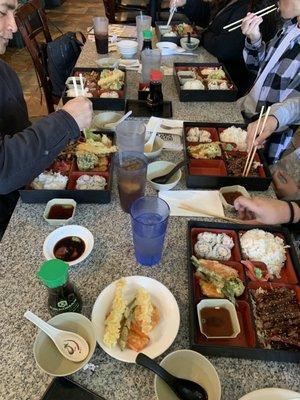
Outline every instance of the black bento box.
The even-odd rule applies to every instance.
[[[266,191],[269,187],[272,181],[271,173],[262,151],[259,149],[254,159],[261,163],[261,167],[258,167],[259,172],[259,176],[250,176],[246,177],[238,176],[228,176],[224,157],[225,152],[222,149],[222,157],[218,159],[206,159],[202,158],[198,159],[194,159],[189,155],[187,147],[192,142],[187,142],[187,133],[190,128],[197,127],[204,130],[208,129],[211,131],[212,141],[219,141],[219,133],[223,130],[234,125],[243,129],[247,129],[247,125],[243,124],[210,123],[200,122],[184,122],[183,139],[185,158],[190,161],[185,165],[186,186],[189,188],[194,188],[217,189],[224,186],[240,185],[251,191]],[[245,152],[245,163],[247,154]]]
[[[211,356],[266,360],[269,361],[292,362],[300,363],[300,349],[282,349],[266,348],[262,343],[259,337],[255,319],[254,306],[251,295],[251,290],[261,288],[268,289],[284,287],[293,290],[299,303],[300,303],[300,266],[290,233],[285,227],[274,226],[272,227],[238,224],[215,223],[192,221],[188,221],[188,269],[189,301],[189,337],[191,349],[198,351],[202,354]],[[233,339],[208,339],[200,331],[196,306],[202,299],[207,298],[201,291],[198,281],[195,275],[195,269],[191,261],[191,256],[194,255],[194,244],[199,232],[226,233],[233,238],[235,246],[232,250],[232,261],[227,262],[228,265],[238,270],[239,276],[243,276],[243,282],[245,286],[245,291],[242,296],[238,297],[236,301],[236,308],[241,329],[240,335]],[[270,283],[258,283],[250,281],[245,272],[245,268],[240,262],[242,257],[239,234],[255,228],[264,230],[280,237],[284,240],[284,244],[289,246],[286,250],[288,256],[283,269],[288,269],[282,274],[282,278],[276,279]],[[255,263],[258,265],[263,263]]]
[[[118,69],[122,70],[125,74],[124,79],[124,84],[122,90],[108,90],[104,89],[100,92],[109,92],[113,91],[118,92],[120,98],[107,98],[93,97],[89,97],[93,105],[93,110],[107,110],[122,111],[125,109],[126,93],[126,70],[121,68]],[[103,70],[113,70],[113,68],[95,68],[77,67],[72,70],[71,76],[78,75],[82,72],[83,73],[89,73],[94,71],[100,74]],[[66,86],[62,96],[63,105],[73,97],[67,97],[67,88]]]
[[[176,88],[177,88],[179,99],[182,102],[232,102],[236,100],[238,91],[237,88],[223,64],[219,63],[182,63],[174,62],[174,79]],[[177,72],[180,71],[187,71],[192,68],[220,68],[221,66],[226,75],[226,80],[230,86],[230,89],[226,90],[219,89],[219,90],[206,89],[200,90],[190,90],[182,89],[179,78]]]
[[[167,42],[171,42],[176,44],[180,47],[180,39],[184,37],[187,37],[187,35],[181,35],[177,34],[177,36],[170,36],[164,37],[161,32],[160,27],[166,25],[166,21],[156,21],[155,24],[155,28],[158,41],[159,42],[163,41]],[[187,24],[194,28],[194,32],[190,36],[195,38],[200,39],[201,33],[201,31],[191,24]],[[169,24],[171,28],[177,25],[179,25],[183,23],[182,21],[173,21]]]
[[[19,190],[20,196],[24,203],[45,203],[54,198],[66,198],[75,200],[78,203],[100,203],[105,204],[111,201],[112,184],[113,174],[113,153],[108,156],[108,166],[106,171],[100,171],[96,169],[87,171],[80,171],[77,166],[76,159],[75,157],[70,163],[69,171],[62,173],[68,177],[66,189],[56,189],[52,190],[46,189],[35,189],[31,187],[30,183],[23,189]],[[75,188],[77,179],[83,175],[93,176],[97,175],[105,178],[107,183],[103,190],[79,190]],[[113,133],[103,132],[94,132],[97,133],[105,134],[114,141],[114,137]],[[55,161],[54,160],[47,170],[51,170],[51,167]]]

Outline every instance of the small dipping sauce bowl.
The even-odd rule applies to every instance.
[[[76,201],[72,199],[62,199],[56,198],[49,201],[46,206],[43,216],[48,223],[53,226],[60,226],[68,224],[72,221],[75,213],[76,207]]]

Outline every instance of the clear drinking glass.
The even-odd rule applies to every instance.
[[[93,19],[93,23],[95,39],[97,53],[102,54],[107,54],[108,52],[108,19],[105,17],[94,17]]]
[[[142,153],[144,152],[145,134],[145,125],[139,121],[131,120],[127,120],[119,124],[116,128],[116,137],[118,149],[119,152],[130,151],[134,151]]]
[[[152,20],[151,16],[149,16],[141,14],[141,15],[136,16],[136,22],[137,36],[138,46],[139,52],[142,48],[143,42],[143,31],[146,30],[151,30],[151,24]]]
[[[126,151],[124,152],[120,152],[116,154],[114,159],[116,168],[118,188],[121,207],[123,211],[129,213],[132,203],[138,198],[144,195],[146,180],[147,165],[148,161],[146,156],[144,154],[137,152]]]
[[[170,209],[167,203],[163,200],[157,197],[151,196],[146,196],[136,199],[130,209],[134,248],[136,260],[142,265],[148,266],[152,266],[160,262],[162,255],[165,235],[168,223]]]
[[[161,66],[161,52],[157,49],[152,50],[150,49],[146,49],[141,52],[142,71],[141,76],[141,82],[147,84],[150,82],[150,74],[152,70],[160,70]]]

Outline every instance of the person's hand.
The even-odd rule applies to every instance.
[[[81,96],[68,101],[62,108],[62,109],[70,114],[75,120],[78,125],[79,129],[82,130],[85,128],[88,128],[91,124],[92,119],[93,115],[93,109],[91,101],[88,98]]]
[[[278,125],[278,120],[273,116],[269,116],[267,119],[264,129],[259,138],[255,139],[254,144],[254,146],[256,146],[259,148],[263,147],[263,145],[266,139],[277,129]],[[253,122],[248,125],[247,132],[247,136],[246,141],[247,145],[247,149],[249,152],[253,141],[253,139],[257,126],[258,122],[258,120],[254,122]],[[260,126],[262,126],[264,116],[261,120]],[[260,128],[258,128],[258,134]]]
[[[277,194],[279,198],[286,197],[291,197],[297,193],[298,189],[298,187],[296,183],[292,177],[283,171],[278,169],[279,170],[276,170],[272,176],[276,191]]]
[[[250,199],[246,197],[240,196],[234,202],[234,207],[238,212],[241,219],[247,220],[247,224],[280,224],[289,222],[290,218],[290,210],[289,206],[285,201],[277,200],[278,199],[260,198],[258,197]],[[295,215],[298,219],[300,211],[299,207],[295,205],[296,210],[295,211]]]
[[[186,4],[187,0],[170,0],[169,8],[176,7],[182,7]]]
[[[260,39],[261,39],[261,35],[259,27],[263,20],[262,17],[260,17],[252,13],[247,13],[247,16],[243,19],[241,27],[242,33],[250,40],[252,44],[256,42]]]

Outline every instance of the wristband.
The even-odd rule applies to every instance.
[[[288,222],[288,224],[292,224],[294,221],[295,214],[294,209],[292,202],[288,201],[285,203],[287,203],[290,209],[290,218]]]

